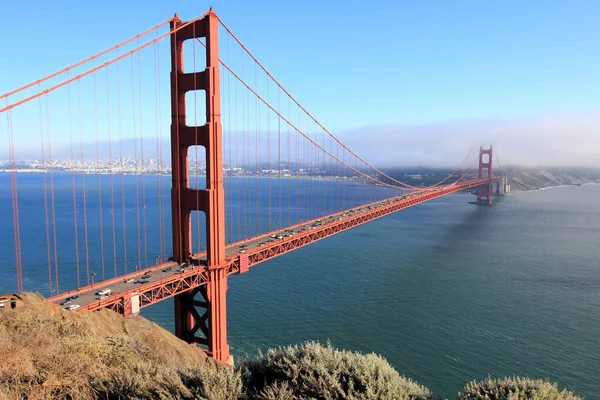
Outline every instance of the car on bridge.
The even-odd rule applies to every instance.
[[[111,289],[103,289],[97,292],[96,291],[96,295],[103,296],[111,295],[112,291]]]

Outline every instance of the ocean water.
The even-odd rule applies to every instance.
[[[244,275],[230,277],[228,295],[228,339],[234,355],[257,354],[257,350],[311,340],[329,341],[338,348],[382,354],[399,372],[429,387],[435,394],[451,398],[470,380],[491,376],[520,375],[554,380],[591,400],[600,392],[600,231],[600,184],[521,193],[500,198],[493,207],[479,207],[466,204],[473,197],[465,193],[455,194],[393,214],[257,266]],[[28,239],[25,289],[47,290],[47,252],[44,231]],[[39,178],[31,175],[20,179],[26,189],[20,189],[21,218],[21,233],[28,232],[27,218],[43,218],[44,213],[31,205],[40,203]],[[1,254],[14,254],[8,175],[1,173],[0,218],[8,228],[0,232]],[[172,301],[166,301],[143,310],[143,315],[168,329],[173,329]],[[0,263],[0,291],[14,290],[14,261],[7,256]],[[65,215],[74,210],[69,190],[60,203]],[[127,254],[131,269],[137,255],[135,249]],[[149,242],[158,242],[158,234],[148,232]],[[68,254],[59,255],[63,263],[72,264]],[[112,268],[112,249],[105,263]],[[66,275],[60,286],[73,284]],[[259,199],[261,210],[266,207],[264,199]],[[127,247],[137,243],[128,237]],[[229,210],[235,210],[233,195]],[[89,269],[99,269],[97,262]],[[69,187],[65,177],[64,189]]]

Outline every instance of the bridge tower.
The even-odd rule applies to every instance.
[[[484,149],[480,145],[479,158],[479,172],[478,176],[480,180],[486,177],[490,180],[486,185],[482,185],[477,188],[477,197],[476,204],[492,205],[493,191],[493,184],[491,180],[492,176],[493,172],[492,162],[493,156],[493,149],[491,145],[488,149]]]
[[[204,211],[206,218],[207,265],[208,284],[175,296],[175,326],[176,336],[190,343],[197,343],[206,347],[210,356],[217,360],[229,362],[230,358],[226,327],[226,306],[227,272],[225,268],[225,216],[222,153],[222,134],[220,100],[220,84],[218,46],[219,19],[212,9],[202,18],[186,25],[175,15],[171,23],[171,30],[184,25],[181,29],[171,34],[171,108],[172,114],[171,133],[172,181],[171,197],[172,215],[173,257],[178,263],[191,262],[192,248],[191,211]],[[206,190],[193,190],[189,186],[188,150],[190,146],[204,146],[206,156]],[[204,71],[184,73],[184,41],[205,38],[206,50],[206,67]],[[206,97],[206,123],[201,126],[187,126],[186,121],[186,92],[204,89]]]

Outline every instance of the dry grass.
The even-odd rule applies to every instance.
[[[35,294],[23,294],[24,304],[15,310],[3,310],[0,315],[0,396],[7,398],[50,399],[135,398],[197,398],[197,392],[193,392],[183,383],[192,371],[207,370],[202,376],[207,376],[217,370],[213,362],[208,362],[204,352],[177,339],[170,333],[144,318],[125,319],[115,313],[107,310],[95,313],[83,312],[72,313],[50,304]]]

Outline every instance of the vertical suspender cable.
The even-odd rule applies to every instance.
[[[88,235],[87,212],[87,195],[85,179],[85,160],[83,146],[83,126],[81,100],[81,95],[80,80],[77,81],[78,86],[77,88],[78,92],[79,128],[80,144],[81,168],[83,209],[84,231],[85,255],[86,275],[89,279],[90,274],[89,267],[89,250]],[[89,281],[87,283],[89,286]]]
[[[248,233],[248,228],[246,224],[248,217],[248,171],[247,169],[249,164],[246,155],[248,152],[246,148],[249,147],[246,141],[246,113],[249,112],[248,107],[244,98],[244,93],[247,93],[246,91],[242,91],[242,159],[244,175],[246,175],[243,183],[244,187],[244,239],[245,241]],[[241,50],[242,56],[242,79],[244,79],[244,52],[245,51]],[[248,93],[246,95],[246,99],[249,101]]]
[[[166,225],[165,221],[167,213],[165,207],[164,182],[163,177],[164,169],[163,150],[162,127],[162,114],[160,113],[161,97],[161,92],[160,79],[161,75],[160,62],[160,41],[156,42],[157,52],[157,66],[156,70],[157,78],[157,86],[156,90],[157,94],[157,110],[158,120],[157,124],[158,136],[158,151],[157,151],[159,172],[158,199],[159,205],[161,212],[159,212],[160,240],[162,244],[159,256],[160,261],[164,262],[167,252]],[[157,30],[157,37],[159,35]]]
[[[146,203],[145,198],[145,181],[144,177],[145,173],[144,148],[143,127],[143,113],[142,100],[141,59],[141,53],[138,51],[138,90],[140,121],[140,135],[141,159],[140,163],[141,175],[142,204],[143,224],[143,246],[144,250],[143,255],[144,265],[148,266],[147,237]]]
[[[293,223],[291,221],[292,201],[292,195],[291,190],[292,184],[290,181],[290,164],[291,160],[290,155],[290,144],[292,132],[290,125],[288,123],[288,135],[287,146],[288,150],[287,171],[288,181],[287,185],[288,189],[288,221],[287,226],[289,226]],[[292,116],[292,104],[288,95],[288,120],[292,121],[291,120]]]
[[[98,103],[96,74],[93,75],[94,99],[94,119],[96,142],[96,156],[97,178],[98,201],[99,213],[99,223],[100,245],[101,267],[101,279],[105,281],[105,257],[104,248],[103,225],[103,209],[102,200],[101,177],[101,166],[100,159],[99,140],[98,117]]]
[[[255,184],[256,192],[255,198],[256,208],[255,220],[256,228],[255,235],[258,235],[260,232],[260,224],[259,207],[260,203],[259,188],[259,175],[260,153],[260,124],[259,119],[260,119],[258,102],[258,98],[255,96],[255,103],[256,113],[255,118],[256,130],[255,134],[256,138],[256,154],[253,155],[256,159]],[[257,66],[255,62],[255,85],[257,91],[258,89],[258,85]]]
[[[157,56],[158,49],[157,48],[157,42],[153,46],[154,57],[153,58],[154,66],[153,70],[154,74],[155,115],[155,125],[156,147],[156,167],[158,171],[157,174],[157,199],[158,221],[159,236],[158,240],[159,244],[159,253],[156,257],[156,263],[162,263],[163,259],[163,251],[162,216],[163,212],[161,204],[161,192],[162,170],[161,166],[162,164],[160,154],[160,134],[161,128],[159,122],[159,116],[160,110],[158,96],[159,76],[157,72],[158,63]],[[158,30],[156,33],[158,37]]]
[[[69,129],[70,153],[71,158],[70,162],[71,166],[71,186],[72,190],[73,212],[74,231],[75,249],[75,260],[76,270],[77,288],[81,286],[79,262],[79,248],[77,216],[76,188],[75,185],[75,170],[74,153],[72,117],[71,100],[71,87],[70,83],[67,87],[67,99],[68,107]]]
[[[12,110],[7,111],[8,142],[9,146],[9,160],[11,172],[11,186],[13,217],[13,227],[15,250],[15,262],[17,286],[17,290],[20,294],[23,290],[22,279],[22,269],[20,243],[20,228],[18,208],[18,193],[16,169],[14,150],[14,136],[12,122]],[[6,101],[8,102],[8,97]]]
[[[53,222],[53,245],[54,255],[55,283],[55,287],[56,293],[59,293],[59,271],[57,247],[57,238],[55,210],[54,191],[53,166],[51,144],[50,115],[48,95],[46,95],[46,107],[47,127],[46,134],[47,132],[48,146],[49,174],[50,180],[51,208],[51,219]]]
[[[121,170],[121,208],[122,218],[123,240],[123,273],[127,274],[127,244],[126,227],[125,204],[125,193],[124,174]],[[119,164],[122,168],[124,162],[122,144],[123,140],[122,129],[121,98],[119,62],[116,63],[117,75],[117,100],[119,142]],[[134,119],[134,125],[135,123],[135,117]]]
[[[271,154],[270,149],[271,145],[270,130],[270,119],[271,111],[267,108],[267,171],[268,169],[267,178],[267,208],[268,212],[267,223],[267,231],[272,231],[271,220]],[[271,78],[267,77],[267,102],[269,102],[269,82]]]
[[[278,120],[278,178],[278,218],[277,229],[281,229],[281,118],[279,115]],[[278,107],[277,105],[278,115],[281,111],[280,106],[280,91],[278,88],[277,98],[278,96]]]
[[[295,171],[296,183],[296,203],[297,207],[296,218],[296,224],[301,222],[300,212],[301,214],[300,199],[300,181],[299,172],[300,158],[299,149],[300,145],[299,140],[299,134],[295,131],[296,141],[296,158],[295,167],[296,173]],[[300,112],[298,107],[298,125],[300,125]]]
[[[228,201],[229,207],[229,211],[226,217],[230,222],[229,232],[225,234],[230,238],[230,243],[233,233],[233,182],[232,167],[233,163],[232,154],[232,139],[233,133],[232,129],[231,116],[233,112],[231,105],[231,74],[227,74],[227,85],[228,109],[227,113],[228,117],[228,151],[229,155],[228,160],[229,178],[228,176],[229,184],[229,189],[228,193],[229,197]],[[230,61],[230,36],[228,33],[227,38],[228,47],[227,48],[227,54],[228,64]]]
[[[141,267],[141,245],[140,224],[139,201],[139,177],[137,151],[137,126],[136,121],[137,117],[136,104],[134,63],[134,56],[132,53],[131,58],[131,85],[132,107],[133,138],[134,157],[133,161],[134,165],[133,169],[135,182],[135,207],[137,234],[137,258],[136,269]],[[122,153],[121,156],[122,168],[125,162]],[[122,171],[122,179],[124,179],[124,171]],[[124,196],[124,188],[122,193]],[[139,38],[138,40],[138,46],[139,44]]]
[[[109,163],[108,167],[109,171],[109,181],[111,196],[111,214],[112,236],[113,258],[113,274],[115,278],[117,275],[117,264],[116,241],[115,212],[114,182],[113,173],[112,147],[111,132],[111,111],[109,77],[108,67],[106,67],[107,100],[107,127],[108,137],[109,159]]]
[[[47,195],[47,177],[45,169],[46,168],[44,143],[43,120],[42,103],[42,99],[40,96],[39,101],[39,113],[41,152],[41,160],[43,171],[43,180],[44,202],[45,226],[46,240],[47,250],[48,272],[49,288],[49,292],[50,298],[53,294],[52,274],[51,261],[51,251],[49,229],[48,204]],[[38,90],[42,90],[39,84],[38,86]]]
[[[241,180],[239,174],[238,174],[240,166],[239,157],[239,132],[240,134],[239,125],[239,114],[238,110],[239,108],[238,87],[240,83],[236,82],[235,91],[235,111],[236,115],[235,119],[236,123],[236,140],[234,140],[236,148],[236,185],[237,189],[236,191],[237,199],[236,203],[237,209],[237,225],[236,240],[238,240],[242,237],[241,232],[241,211],[242,207],[239,203],[239,199],[242,198],[240,186]]]

